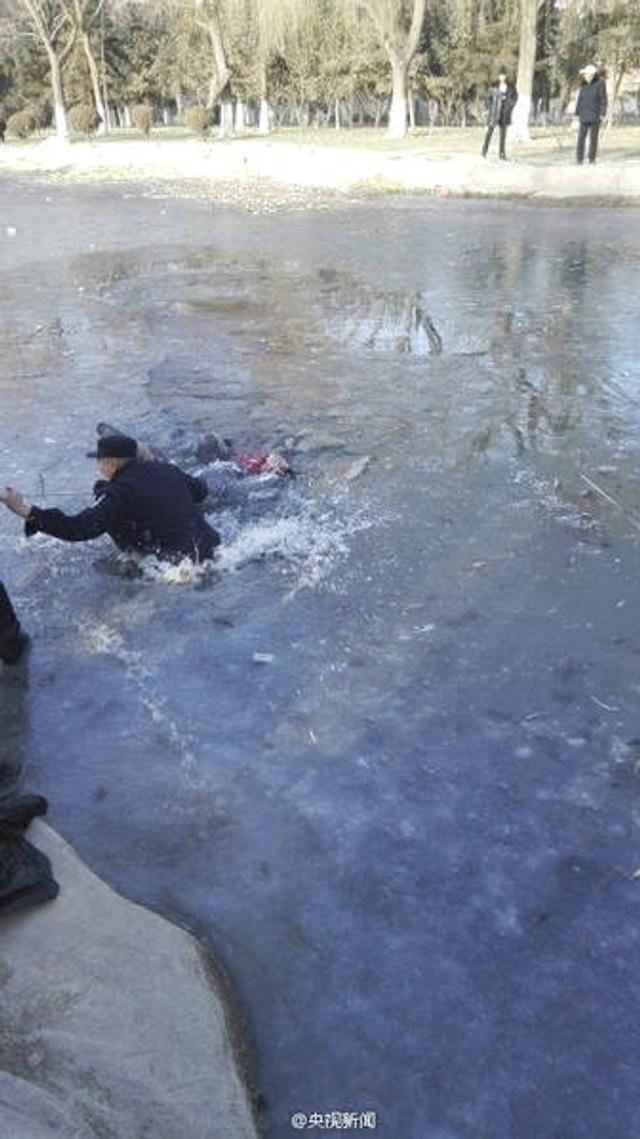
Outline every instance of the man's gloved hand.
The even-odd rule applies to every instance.
[[[98,499],[102,497],[105,493],[109,484],[109,481],[104,479],[98,479],[94,484],[93,488],[93,492],[94,498]]]

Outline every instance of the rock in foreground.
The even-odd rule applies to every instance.
[[[30,827],[29,838],[50,857],[62,889],[57,901],[2,920],[0,934],[0,1134],[16,1139],[178,1139],[255,1139],[257,1132],[248,1095],[233,1047],[229,1014],[209,960],[193,937],[153,913],[118,896],[84,866],[66,843],[43,823]]]

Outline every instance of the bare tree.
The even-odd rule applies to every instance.
[[[250,19],[255,26],[257,34],[256,59],[260,102],[259,123],[259,132],[264,135],[270,131],[270,116],[268,84],[269,65],[276,56],[286,57],[288,49],[302,40],[316,35],[319,27],[318,16],[322,3],[326,4],[330,0],[251,0],[252,9]]]
[[[262,135],[270,132],[270,113],[268,101],[268,86],[267,79],[269,63],[275,54],[284,52],[286,30],[291,28],[291,17],[297,17],[299,4],[293,4],[288,0],[254,0],[257,29],[257,63],[259,70],[260,96],[259,131]]]
[[[204,31],[209,41],[211,53],[211,75],[208,105],[212,108],[217,101],[221,99],[220,134],[223,136],[233,131],[233,110],[229,95],[230,72],[228,67],[223,35],[222,14],[223,0],[195,0],[195,16],[197,25]]]
[[[403,138],[407,132],[408,83],[409,68],[418,46],[425,16],[426,0],[361,0],[362,6],[374,22],[391,66],[392,74],[392,99],[389,115],[388,138]]]
[[[107,130],[108,122],[108,111],[100,86],[99,70],[93,50],[90,35],[91,30],[96,24],[99,17],[103,16],[103,10],[104,0],[61,0],[61,4],[68,16],[70,25],[75,29],[76,36],[79,38],[87,63],[96,111],[101,121],[103,130]]]
[[[57,0],[21,0],[28,15],[30,23],[46,52],[49,64],[54,110],[54,118],[57,137],[63,139],[68,136],[62,79],[62,66],[73,46],[76,36],[76,28],[65,7]]]

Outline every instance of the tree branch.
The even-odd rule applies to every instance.
[[[59,62],[62,64],[73,48],[75,42],[77,31],[75,25],[71,30],[69,39],[59,54]]]
[[[411,60],[417,49],[424,20],[426,5],[426,0],[414,0],[412,20],[405,48],[405,58],[407,63]]]

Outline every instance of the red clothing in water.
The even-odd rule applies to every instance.
[[[249,474],[259,474],[263,472],[267,466],[268,455],[262,454],[241,453],[234,456],[233,461],[239,468]]]

